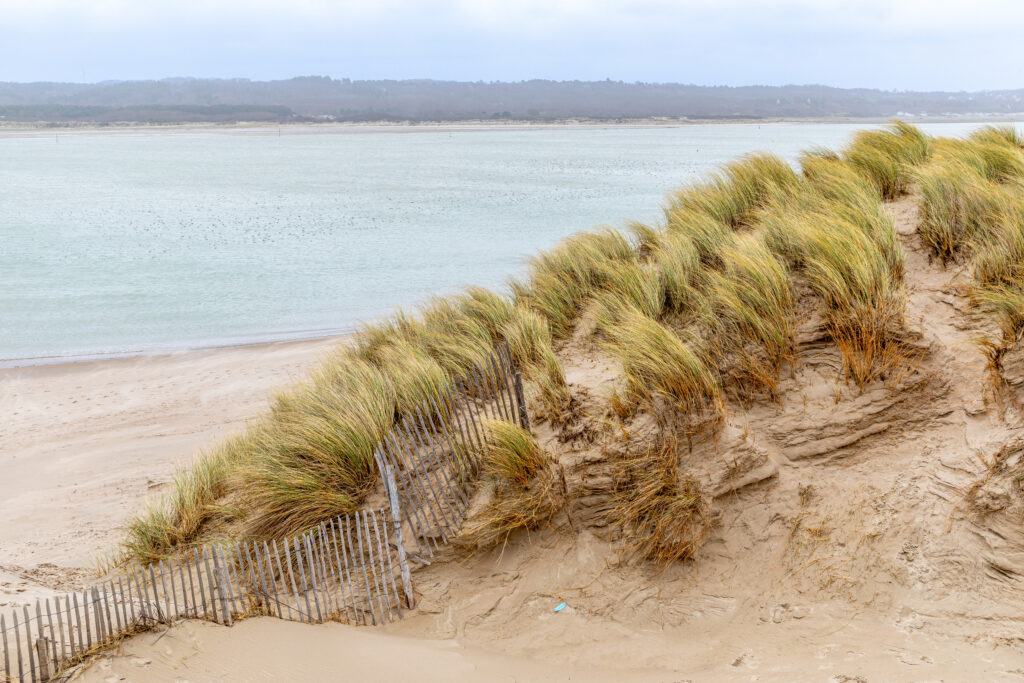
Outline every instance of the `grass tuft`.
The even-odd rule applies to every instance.
[[[560,470],[548,454],[543,451],[532,434],[518,426],[507,422],[489,420],[484,423],[485,444],[481,457],[483,475],[491,481],[494,488],[492,498],[477,521],[461,533],[460,542],[464,546],[484,548],[502,544],[513,532],[535,529],[564,507],[566,493]]]
[[[681,475],[678,468],[677,445],[673,439],[667,439],[640,454],[625,457],[616,466],[613,493],[615,503],[609,515],[622,529],[628,556],[654,562],[663,567],[682,560],[692,559],[707,538],[712,526],[711,501],[695,479]]]

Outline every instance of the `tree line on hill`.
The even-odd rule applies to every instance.
[[[266,122],[311,121],[410,121],[523,120],[680,118],[695,119],[728,119],[932,116],[1013,115],[1023,111],[1024,89],[975,92],[919,92],[837,88],[817,85],[736,87],[611,81],[577,81],[463,82],[427,80],[387,80],[365,81],[312,76],[273,81],[180,78],[144,81],[111,81],[99,83],[0,83],[0,121],[68,123],[77,121],[99,123],[128,122],[172,123],[257,121]]]

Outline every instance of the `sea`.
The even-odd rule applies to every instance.
[[[770,151],[794,163],[800,151],[812,147],[842,148],[856,131],[878,124],[796,123],[717,123],[650,127],[441,128],[267,129],[235,134],[218,130],[77,133],[39,132],[29,136],[0,135],[0,363],[6,366],[321,337],[345,333],[400,308],[411,311],[430,298],[474,284],[500,289],[525,272],[527,257],[573,233],[605,225],[621,227],[631,220],[657,223],[667,194],[745,152]],[[959,136],[983,124],[946,122],[921,125],[930,134]]]

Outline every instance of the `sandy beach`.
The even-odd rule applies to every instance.
[[[187,463],[203,447],[244,424],[265,409],[272,391],[297,380],[336,339],[181,352],[174,354],[0,369],[0,480],[5,484],[0,506],[0,605],[79,587],[93,577],[98,563],[117,542],[123,521],[168,485],[176,467]]]

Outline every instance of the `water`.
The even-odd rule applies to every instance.
[[[496,287],[524,269],[524,257],[572,233],[601,224],[619,225],[628,219],[656,221],[667,192],[743,153],[766,149],[790,160],[810,145],[843,146],[860,124],[721,124],[663,128],[631,128],[244,136],[221,135],[79,136],[0,140],[0,361],[9,365],[57,357],[129,353],[327,335],[470,283]],[[932,134],[959,135],[976,124],[943,123],[923,126]]]

